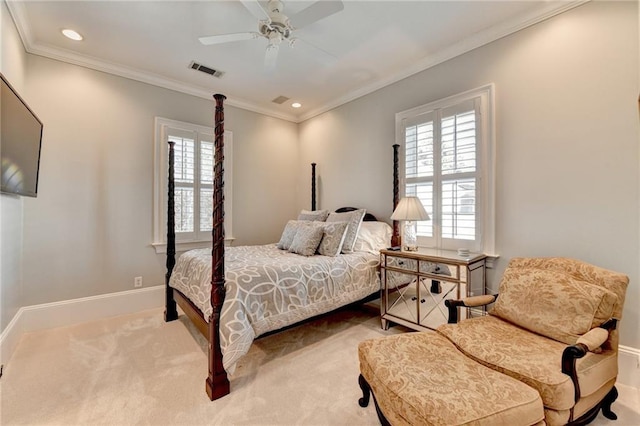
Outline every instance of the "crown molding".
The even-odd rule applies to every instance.
[[[23,44],[27,53],[33,54],[103,72],[156,86],[205,99],[212,100],[212,90],[188,84],[150,72],[140,70],[87,55],[83,55],[69,50],[42,45],[33,41],[27,19],[23,2],[19,1],[6,1],[9,11],[13,19]],[[258,106],[251,102],[228,95],[225,104],[246,110],[296,123],[300,120],[294,115],[281,113]]]
[[[279,112],[258,106],[249,101],[228,96],[225,104],[264,115],[296,123],[300,123],[423,71],[465,53],[558,15],[592,0],[575,0],[573,1],[551,1],[542,11],[538,10],[525,15],[517,20],[509,21],[480,32],[420,61],[396,74],[380,79],[368,85],[356,89],[319,107],[298,116]],[[146,71],[139,70],[86,55],[82,55],[68,50],[41,45],[33,41],[22,1],[5,1],[8,7],[26,51],[31,54],[42,56],[130,79],[209,100],[212,96],[212,91]]]
[[[33,44],[25,50],[29,53],[111,74],[163,88],[213,101],[212,95],[217,91],[184,83],[180,81],[149,72],[139,70],[86,55],[81,55],[74,52],[58,48],[45,47],[38,44]],[[297,122],[297,118],[292,115],[283,114],[257,106],[248,101],[226,95],[225,105],[229,105],[264,115],[270,116],[288,121]]]
[[[546,20],[586,3],[592,0],[577,0],[573,1],[550,2],[542,11],[533,12],[515,21],[509,21],[476,34],[455,44],[448,48],[417,62],[412,66],[386,78],[381,79],[371,84],[350,92],[343,96],[318,108],[307,112],[299,117],[298,122],[304,121],[371,93],[430,68],[482,46]]]

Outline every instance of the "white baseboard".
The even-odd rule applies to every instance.
[[[640,349],[620,345],[619,348],[618,364],[619,372],[617,382],[640,390]]]
[[[124,315],[164,306],[165,285],[151,287],[63,301],[24,307],[20,308],[9,324],[0,336],[0,363],[6,364],[9,360],[24,333],[52,328],[68,326],[115,316]]]
[[[24,332],[20,318],[21,318],[21,310],[19,310],[2,333],[0,336],[0,365],[6,364],[15,350]]]
[[[6,364],[9,360],[24,333],[52,328],[68,326],[91,321],[157,308],[164,306],[165,286],[161,285],[146,288],[64,301],[31,306],[20,308],[17,313],[0,336],[0,364]],[[621,345],[619,349],[619,366],[618,383],[640,389],[640,349]]]

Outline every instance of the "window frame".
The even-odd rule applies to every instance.
[[[167,214],[168,192],[168,138],[172,129],[181,132],[188,132],[206,136],[209,138],[196,136],[200,140],[214,141],[214,128],[155,116],[154,122],[154,189],[153,218],[154,228],[152,245],[157,253],[166,253],[167,241]],[[225,234],[225,240],[228,244],[233,240],[232,211],[233,202],[232,198],[233,176],[233,135],[231,131],[225,130],[224,135],[224,178],[225,218],[224,222]],[[194,232],[189,233],[191,238],[181,237],[176,232],[176,251],[180,252],[192,249],[211,247],[211,232],[201,231],[194,228]],[[199,211],[199,204],[194,208]]]
[[[433,200],[434,211],[428,211],[434,224],[433,231],[433,237],[418,236],[418,246],[449,250],[464,248],[494,256],[495,250],[495,113],[494,84],[489,84],[484,86],[431,102],[411,109],[396,113],[396,143],[400,145],[399,171],[400,185],[399,191],[401,196],[405,196],[407,185],[406,168],[407,170],[405,130],[407,121],[412,122],[421,115],[437,115],[437,112],[477,99],[479,118],[476,122],[476,197],[476,236],[474,240],[452,239],[442,237],[441,200]],[[447,174],[442,174],[442,168],[437,174],[434,168],[433,186],[442,184],[442,180],[447,180]],[[440,147],[434,146],[434,155],[440,155]]]

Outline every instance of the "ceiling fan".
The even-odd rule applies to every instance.
[[[282,41],[287,41],[291,47],[298,39],[293,36],[294,31],[340,11],[344,9],[344,3],[339,0],[319,0],[289,18],[284,13],[284,5],[282,1],[276,0],[269,0],[266,9],[256,0],[240,0],[247,10],[258,19],[258,32],[244,32],[200,37],[199,41],[205,45],[211,45],[265,37],[268,41],[265,56],[265,69],[271,72],[275,69],[279,48]]]

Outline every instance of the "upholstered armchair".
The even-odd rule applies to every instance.
[[[481,296],[455,301],[447,301],[450,312],[450,323],[440,326],[437,331],[446,337],[466,356],[490,368],[519,380],[537,391],[542,398],[546,425],[585,424],[593,420],[601,409],[605,418],[616,419],[610,407],[617,397],[615,385],[618,369],[618,323],[621,319],[628,277],[622,274],[603,269],[577,260],[561,258],[518,258],[511,260],[502,278],[497,296]],[[485,316],[463,320],[455,324],[458,308],[478,306],[495,302]]]

